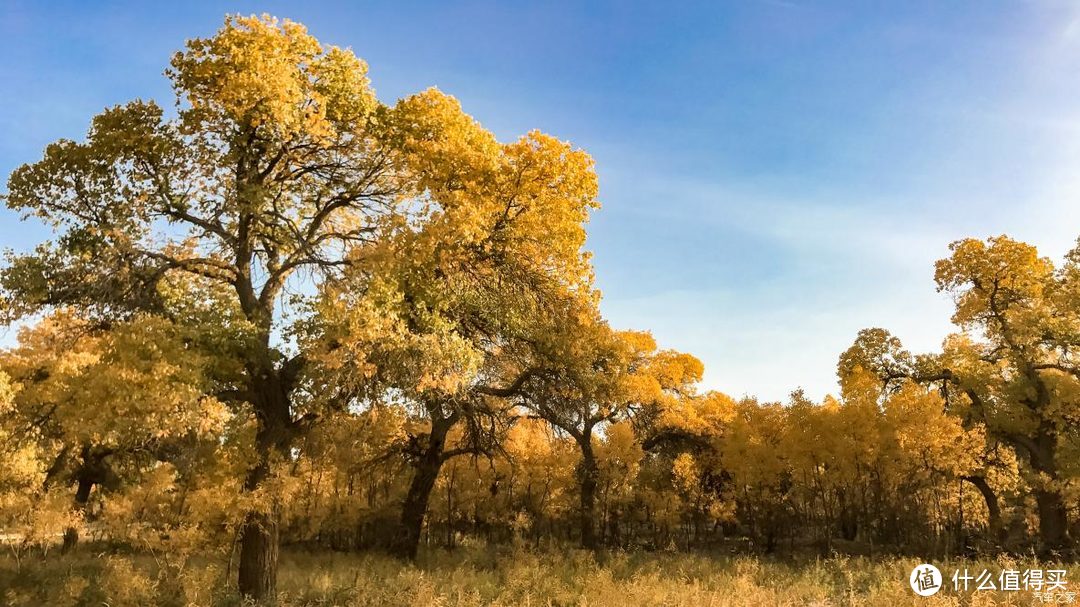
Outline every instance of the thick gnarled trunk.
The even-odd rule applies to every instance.
[[[407,559],[415,559],[417,554],[430,496],[441,468],[442,460],[431,460],[426,458],[417,467],[402,509],[400,537],[396,538],[393,553],[397,556]]]
[[[427,443],[413,464],[415,471],[402,508],[400,523],[400,529],[391,546],[391,552],[400,558],[412,560],[417,557],[420,539],[431,495],[445,458],[445,439],[451,424],[450,420],[437,418],[433,422]]]
[[[94,486],[103,487],[116,488],[119,481],[107,460],[112,453],[112,449],[83,446],[80,453],[81,462],[75,470],[72,477],[78,485],[74,499],[74,511],[82,516],[86,511]],[[74,549],[80,540],[78,530],[74,525],[65,530],[63,537],[62,553],[67,553]],[[49,474],[54,477],[61,465],[58,458]],[[52,480],[47,477],[46,489]]]
[[[239,562],[237,584],[241,594],[257,603],[269,600],[275,596],[278,564],[278,509],[276,504],[268,504],[263,509],[247,512],[241,532]],[[244,488],[249,491],[256,490],[269,473],[269,452],[261,449],[263,460],[249,474]]]
[[[279,545],[279,507],[276,496],[265,496],[271,501],[248,513],[241,531],[237,588],[243,596],[258,603],[272,601],[276,594]],[[276,372],[264,367],[263,371],[252,374],[255,379],[252,387],[253,405],[260,424],[256,435],[256,446],[259,460],[249,472],[245,482],[245,490],[251,492],[258,490],[270,473],[272,462],[288,457],[293,434],[288,391]]]
[[[996,542],[1000,543],[1004,541],[1005,529],[1001,514],[1001,510],[998,497],[990,486],[985,477],[979,476],[966,476],[962,479],[972,484],[979,492],[983,498],[988,511],[988,524],[991,536]]]
[[[278,514],[275,507],[269,512],[248,512],[242,532],[238,578],[238,588],[243,595],[257,602],[264,601],[275,596],[277,579],[279,544],[278,527]]]
[[[1070,555],[1073,547],[1068,528],[1068,511],[1064,498],[1056,488],[1050,487],[1037,487],[1034,493],[1039,517],[1039,538],[1043,555],[1049,557]],[[1057,461],[1057,442],[1053,429],[1042,426],[1032,442],[1023,444],[1029,451],[1031,466],[1053,482],[1057,481],[1060,477]]]
[[[591,550],[597,549],[599,545],[595,529],[596,511],[596,494],[598,483],[599,471],[598,464],[592,449],[590,434],[585,434],[583,438],[578,440],[582,455],[577,469],[580,493],[580,510],[579,515],[580,539],[582,547]]]
[[[1036,490],[1035,496],[1039,517],[1039,532],[1042,551],[1046,556],[1062,555],[1066,554],[1071,550],[1072,542],[1068,532],[1068,516],[1065,502],[1060,493],[1050,490]]]
[[[92,489],[94,485],[94,481],[84,476],[77,480],[78,485],[75,500],[75,508],[80,514],[85,511],[87,506]],[[79,533],[77,527],[71,526],[66,529],[63,535],[62,553],[68,553],[76,547],[79,541]]]

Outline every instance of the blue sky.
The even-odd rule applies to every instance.
[[[269,13],[303,22],[323,42],[350,47],[368,62],[377,94],[386,102],[433,85],[458,97],[468,111],[505,140],[537,127],[589,150],[597,160],[603,206],[589,227],[604,311],[616,326],[651,329],[663,346],[691,351],[705,361],[707,387],[778,400],[800,385],[816,398],[835,390],[835,360],[861,327],[885,326],[917,351],[935,349],[949,329],[950,300],[933,289],[932,264],[955,238],[1009,233],[1057,258],[1080,236],[1080,4],[1057,0],[942,2],[819,2],[788,0],[686,3],[280,2],[67,3],[8,0],[0,9],[0,174],[37,158],[50,140],[82,137],[90,117],[105,107],[137,97],[172,102],[163,68],[186,38],[213,34],[225,13]],[[47,237],[47,231],[0,209],[0,246],[23,250]]]

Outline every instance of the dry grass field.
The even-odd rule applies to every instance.
[[[280,568],[279,606],[568,606],[625,607],[641,605],[672,606],[735,606],[1036,605],[1036,596],[1029,591],[955,593],[947,588],[930,598],[915,596],[906,579],[916,561],[902,558],[832,557],[780,561],[751,556],[668,553],[605,553],[595,556],[585,551],[535,552],[516,548],[478,548],[424,552],[415,565],[374,554],[284,552]],[[25,558],[19,563],[9,556],[0,563],[0,596],[4,605],[97,606],[228,606],[243,605],[224,570],[229,563],[205,560],[177,566],[162,555],[107,555],[86,546],[76,555],[53,554]],[[994,561],[936,563],[947,575],[956,568],[997,573],[1004,569],[1048,568],[1052,566],[1004,558]]]

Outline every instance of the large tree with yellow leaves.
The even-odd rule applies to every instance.
[[[401,451],[415,471],[402,510],[400,531],[392,549],[401,556],[415,558],[429,497],[444,462],[457,455],[493,454],[507,425],[512,422],[512,400],[536,371],[531,347],[549,327],[539,321],[567,298],[582,297],[591,302],[591,268],[583,248],[588,211],[596,206],[596,178],[589,155],[537,131],[504,145],[461,110],[457,101],[433,89],[401,101],[394,109],[395,150],[407,172],[407,195],[423,204],[411,221],[373,246],[363,246],[350,252],[366,261],[347,268],[339,279],[325,282],[316,308],[313,352],[321,350],[323,391],[342,394],[362,407],[388,398],[388,391],[426,421],[426,428],[409,436]]]
[[[347,395],[310,371],[339,348],[348,357],[355,334],[326,339],[309,332],[329,325],[312,321],[303,293],[368,295],[372,279],[401,296],[372,315],[402,320],[404,324],[383,323],[377,331],[402,330],[412,340],[406,348],[438,343],[444,358],[406,362],[409,369],[425,365],[408,389],[453,418],[447,403],[464,402],[461,390],[489,385],[475,376],[507,365],[473,364],[484,351],[492,355],[529,312],[505,309],[511,297],[527,306],[542,296],[537,286],[563,293],[586,288],[592,270],[580,251],[588,209],[595,204],[596,182],[588,156],[537,132],[504,146],[461,111],[454,100],[432,90],[390,107],[379,103],[368,83],[365,64],[348,50],[322,45],[299,24],[265,17],[230,17],[214,37],[189,41],[166,70],[176,93],[176,112],[167,112],[150,100],[113,107],[94,118],[86,141],[61,140],[47,147],[43,159],[15,170],[9,182],[7,205],[51,224],[57,237],[30,254],[12,258],[0,275],[7,321],[63,306],[96,321],[112,322],[164,311],[162,285],[178,276],[226,298],[221,305],[237,310],[241,319],[220,333],[229,346],[217,350],[242,363],[232,373],[218,377],[212,395],[255,414],[254,460],[244,486],[254,497],[242,531],[239,589],[259,601],[275,592],[279,501],[267,483],[279,462],[290,460],[295,441],[330,407],[343,408]],[[378,343],[402,345],[384,332]]]
[[[1026,481],[1035,498],[1042,549],[1048,552],[1069,552],[1074,544],[1068,526],[1069,503],[1076,490],[1076,451],[1080,434],[1080,363],[1076,360],[1080,341],[1080,248],[1071,251],[1059,269],[1032,246],[1001,235],[987,240],[967,239],[952,243],[950,256],[936,263],[935,279],[939,289],[952,294],[956,303],[952,321],[962,330],[948,338],[940,355],[914,357],[902,349],[899,340],[880,329],[862,331],[855,343],[841,358],[839,367],[842,383],[863,370],[875,373],[887,386],[910,380],[937,385],[945,399],[944,406],[969,426],[983,428],[991,441],[1010,447],[1026,464]],[[993,519],[999,515],[998,497],[982,472],[965,476],[982,494]]]

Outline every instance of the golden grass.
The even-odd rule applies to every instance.
[[[784,561],[748,556],[664,553],[605,553],[597,556],[577,550],[538,552],[502,547],[425,552],[416,564],[405,564],[382,555],[287,551],[282,555],[279,579],[280,606],[526,606],[630,607],[635,606],[733,606],[1032,605],[1035,599],[1030,591],[960,593],[945,590],[932,598],[917,597],[906,582],[915,560],[902,558],[831,557]],[[243,604],[225,579],[223,563],[207,561],[164,573],[150,555],[109,556],[86,554],[24,558],[19,571],[13,558],[0,560],[0,602],[6,605],[108,605],[112,607],[152,605],[230,606]],[[948,578],[956,567],[980,572],[984,567],[995,575],[1003,569],[1051,568],[1028,561],[1018,562],[1004,557],[995,561],[936,563]]]

